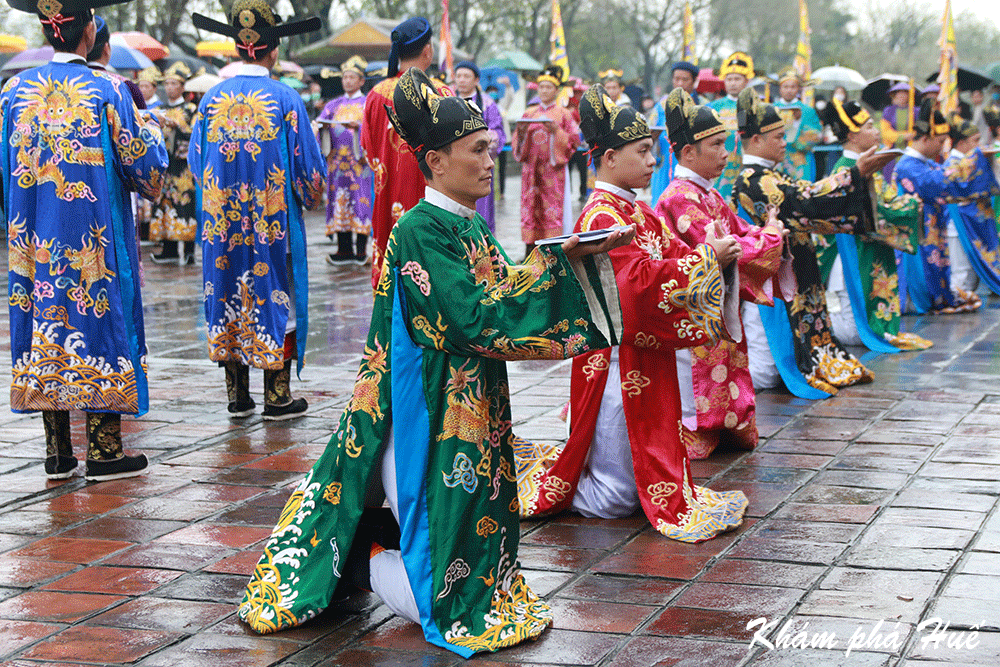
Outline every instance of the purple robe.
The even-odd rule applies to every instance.
[[[496,151],[493,155],[494,160],[498,153],[503,150],[507,140],[503,118],[496,102],[490,97],[477,90],[474,96],[466,99],[472,101],[482,110],[485,121],[489,129],[495,133],[497,138]],[[489,196],[483,197],[477,201],[476,210],[484,219],[491,233],[495,233],[495,198],[496,174],[491,184],[491,192]]]
[[[345,94],[328,102],[317,119],[321,120],[358,123],[358,129],[353,130],[345,126],[334,123],[323,125],[320,131],[320,138],[325,140],[324,133],[329,137],[330,148],[326,156],[328,169],[327,218],[327,235],[332,236],[339,232],[352,232],[366,236],[371,234],[373,183],[373,175],[366,162],[360,146],[360,125],[363,121],[366,96],[360,95],[349,99]]]

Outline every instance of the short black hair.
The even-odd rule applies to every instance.
[[[93,11],[89,9],[81,12],[63,14],[63,16],[72,19],[57,26],[42,24],[43,35],[56,52],[75,52],[80,45],[86,29],[93,19]],[[58,27],[59,38],[56,37],[56,27]]]
[[[433,174],[423,158],[418,161],[418,166],[421,172],[427,181],[433,180]],[[435,150],[447,154],[451,155],[452,145],[448,144]]]

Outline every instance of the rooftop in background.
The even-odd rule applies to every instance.
[[[400,23],[402,19],[361,18],[331,35],[299,49],[292,53],[292,58],[301,65],[320,64],[339,64],[353,55],[359,55],[370,61],[375,60],[385,60],[388,56],[391,43],[391,31]],[[472,54],[458,48],[453,48],[453,54],[456,61],[471,58]]]

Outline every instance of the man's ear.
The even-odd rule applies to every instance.
[[[613,168],[617,158],[617,151],[614,149],[606,149],[602,155],[601,161],[602,165],[606,165]]]
[[[436,177],[444,173],[445,169],[444,159],[445,153],[434,150],[426,152],[424,160],[428,168],[432,173]]]

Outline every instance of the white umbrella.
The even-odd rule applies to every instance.
[[[184,89],[187,92],[202,93],[207,93],[210,89],[223,80],[221,77],[209,74],[203,74],[192,78],[184,84]]]
[[[848,91],[860,91],[866,86],[866,80],[858,71],[842,66],[836,65],[821,68],[814,71],[811,76],[815,83],[816,88],[824,90],[833,90],[839,86],[844,87]]]

